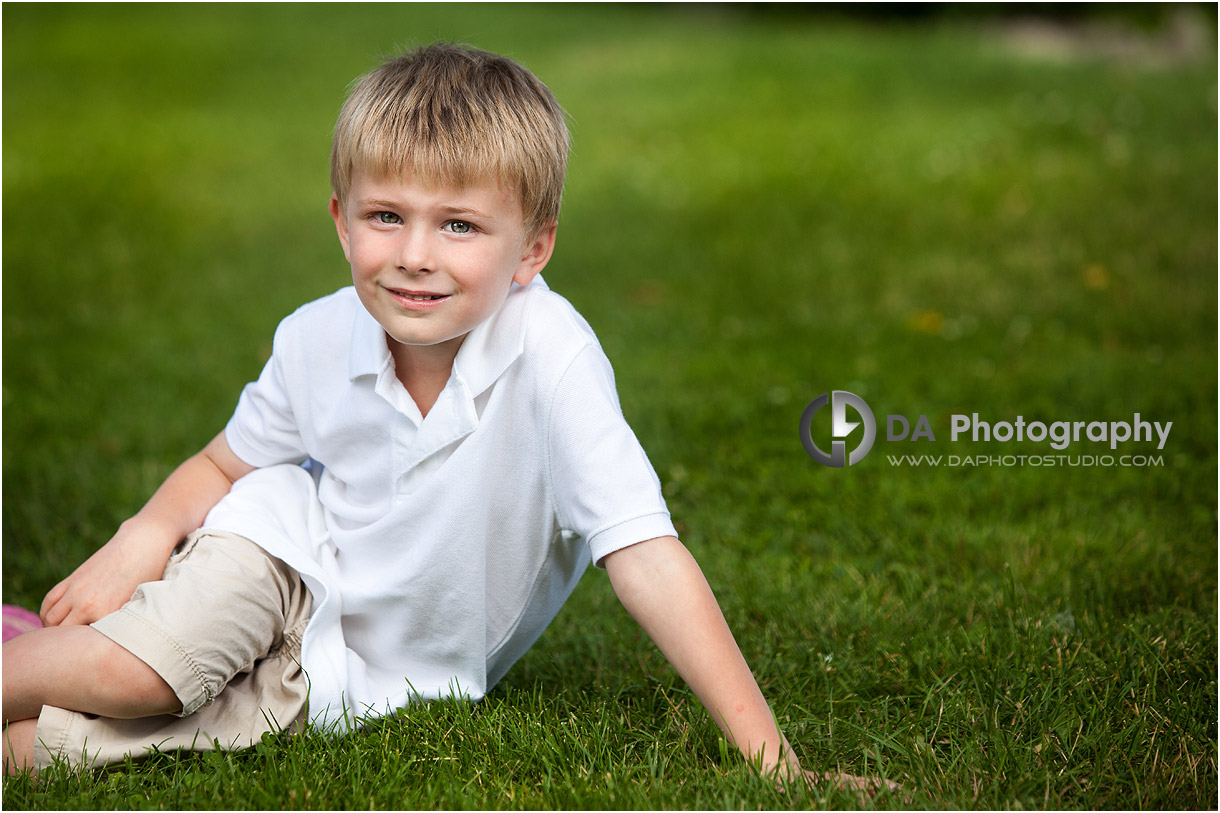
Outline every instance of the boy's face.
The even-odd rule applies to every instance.
[[[378,178],[356,171],[345,206],[332,196],[330,208],[343,249],[352,269],[354,285],[362,304],[391,337],[390,348],[396,362],[429,359],[433,362],[451,362],[466,334],[502,306],[512,281],[527,285],[549,260],[556,240],[554,225],[535,236],[527,233],[517,195],[490,182],[461,188],[421,186],[412,179]]]

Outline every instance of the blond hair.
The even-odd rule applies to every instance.
[[[488,180],[518,193],[527,230],[536,233],[558,218],[570,141],[563,111],[551,91],[528,70],[508,58],[463,46],[435,43],[390,60],[359,79],[343,105],[335,129],[331,158],[331,187],[340,204],[345,206],[355,170],[379,176],[413,177],[423,183],[463,186]]]

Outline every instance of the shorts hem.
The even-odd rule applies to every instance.
[[[73,765],[89,764],[86,744],[82,743],[81,754],[68,754],[66,749],[71,739],[73,726],[80,717],[79,713],[51,706],[44,706],[37,720],[34,747],[34,766],[39,771],[49,768],[58,763],[67,762]]]
[[[174,716],[187,716],[214,700],[214,692],[209,691],[201,669],[190,657],[186,650],[170,635],[143,616],[125,607],[91,624],[93,628],[141,660],[163,679],[182,703],[183,709]],[[159,640],[149,639],[148,632],[154,632]]]

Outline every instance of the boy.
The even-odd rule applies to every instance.
[[[383,65],[360,80],[341,110],[332,150],[330,209],[354,284],[297,310],[277,328],[272,356],[258,380],[245,387],[231,421],[202,451],[182,464],[109,542],[48,594],[41,609],[46,626],[4,644],[5,769],[44,766],[56,757],[94,766],[161,748],[247,747],[274,726],[295,730],[307,721],[339,732],[419,698],[481,697],[534,642],[570,593],[590,560],[608,572],[617,595],[741,751],[784,779],[803,776],[693,559],[678,541],[652,468],[620,413],[610,367],[587,323],[538,276],[553,253],[568,147],[564,114],[547,87],[511,60],[465,48],[432,45]]]

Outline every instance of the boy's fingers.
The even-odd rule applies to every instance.
[[[893,781],[874,777],[863,777],[847,774],[837,773],[827,773],[819,775],[806,771],[806,777],[811,786],[823,782],[831,783],[840,790],[853,791],[866,797],[871,798],[881,792],[902,793],[902,786]]]
[[[60,626],[88,624],[100,617],[95,611],[95,604],[70,591],[57,589],[52,591],[44,601],[40,614],[44,626]]]
[[[70,607],[66,601],[59,601],[43,613],[42,619],[45,626],[58,626],[64,623],[70,613]]]
[[[46,626],[55,626],[62,618],[63,612],[59,609],[60,601],[66,590],[66,582],[61,582],[49,591],[42,603],[39,613],[41,619]]]
[[[70,604],[62,600],[56,607],[54,613],[59,616],[57,621],[53,625],[63,626],[80,625],[86,625],[101,617],[92,603],[88,602],[83,603],[78,600]]]

